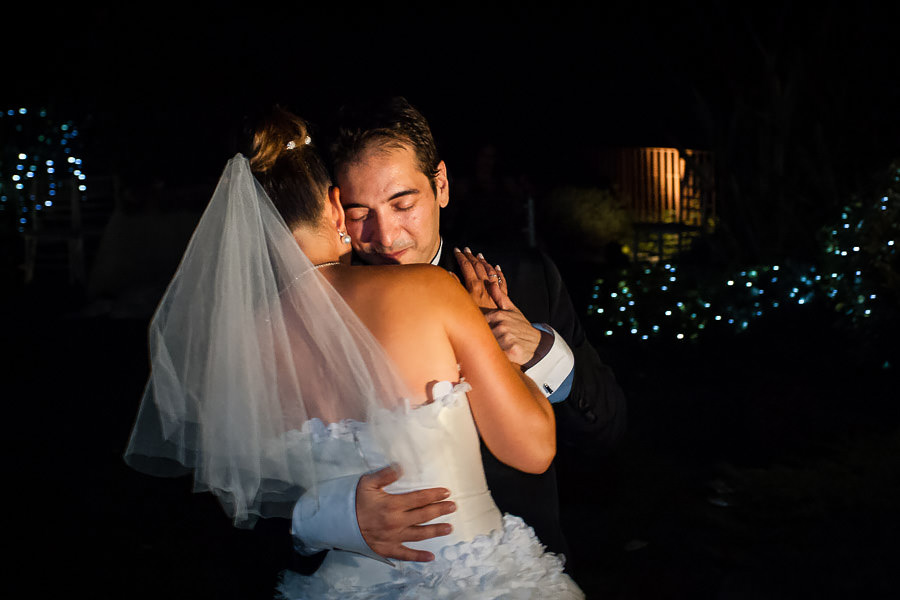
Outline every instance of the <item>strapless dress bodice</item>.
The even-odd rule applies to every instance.
[[[399,480],[384,489],[392,494],[435,487],[447,488],[458,510],[431,522],[448,522],[454,527],[451,534],[405,545],[434,553],[435,562],[379,561],[356,553],[338,550],[329,551],[319,569],[311,577],[285,571],[278,588],[281,598],[397,598],[401,597],[456,598],[498,598],[515,589],[527,592],[522,598],[582,598],[579,588],[562,572],[563,558],[547,553],[531,529],[519,517],[501,515],[488,490],[482,463],[480,440],[465,393],[471,388],[467,383],[439,382],[432,387],[433,402],[406,410],[382,411],[372,417],[379,423],[373,428],[354,420],[326,425],[314,419],[304,427],[304,436],[311,435],[319,474],[337,478],[346,475],[347,466],[365,457],[365,470],[375,470],[389,463],[377,449],[381,448],[407,466]],[[379,431],[379,440],[373,439],[372,429]]]
[[[401,493],[428,488],[443,487],[451,491],[448,500],[456,503],[457,511],[435,520],[431,523],[445,522],[452,524],[453,530],[449,535],[422,541],[407,543],[409,547],[437,553],[442,547],[462,541],[470,541],[480,534],[486,534],[502,526],[501,515],[489,492],[483,469],[479,438],[466,396],[470,385],[463,383],[453,385],[446,381],[435,384],[432,394],[435,401],[416,408],[403,417],[415,446],[414,459],[417,463],[414,472],[385,488],[389,493]]]

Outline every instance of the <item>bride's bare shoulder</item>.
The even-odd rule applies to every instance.
[[[452,275],[442,268],[429,264],[412,264],[410,265],[386,265],[361,267],[358,271],[364,274],[375,284],[397,286],[404,288],[412,286],[435,286],[441,289],[458,283]]]
[[[416,304],[427,300],[430,305],[443,304],[443,300],[458,300],[457,295],[465,292],[456,278],[444,269],[430,264],[415,264],[413,265],[395,265],[361,266],[356,268],[357,293],[369,294],[377,294],[385,300],[395,299],[405,305]]]

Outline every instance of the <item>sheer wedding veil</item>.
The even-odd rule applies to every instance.
[[[379,344],[300,249],[284,221],[252,172],[248,160],[239,154],[230,160],[151,322],[149,332],[151,372],[124,459],[134,468],[154,475],[193,474],[195,491],[212,491],[238,526],[252,526],[258,516],[289,516],[300,493],[315,494],[318,483],[340,471],[361,473],[397,461],[407,473],[417,469],[403,430],[391,429],[380,416],[403,408],[409,396]],[[312,441],[312,431],[345,420],[364,422],[378,444],[357,444],[353,456],[325,457]]]

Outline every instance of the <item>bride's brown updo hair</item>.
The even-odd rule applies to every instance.
[[[253,132],[253,143],[251,156],[249,160],[252,172],[262,186],[288,226],[292,230],[301,225],[314,224],[322,214],[325,195],[331,184],[331,180],[324,162],[314,147],[307,122],[286,110],[277,106],[258,122]]]

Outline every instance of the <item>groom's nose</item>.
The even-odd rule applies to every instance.
[[[384,217],[380,217],[374,220],[371,240],[378,245],[384,248],[389,249],[393,246],[398,237],[400,231],[400,227],[390,216]]]

